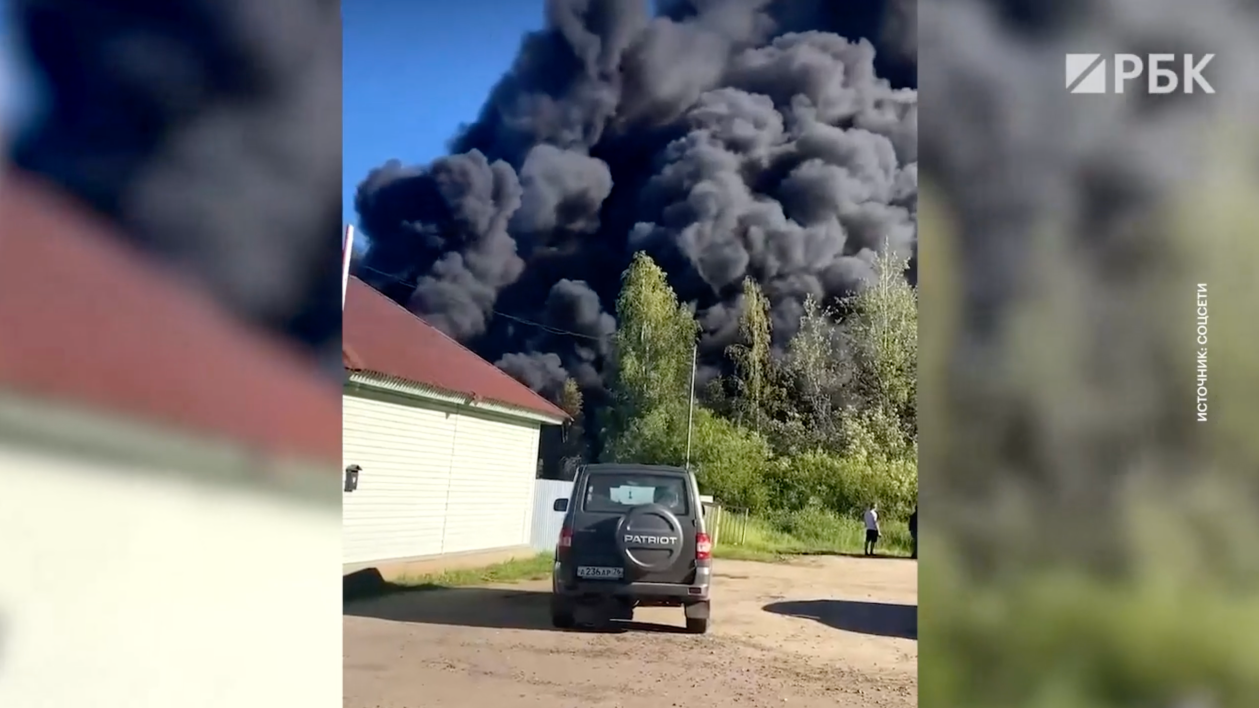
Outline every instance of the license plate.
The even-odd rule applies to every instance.
[[[577,577],[585,579],[619,579],[623,577],[623,568],[615,567],[603,567],[579,566],[577,569]]]

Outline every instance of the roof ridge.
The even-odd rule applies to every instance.
[[[378,290],[356,275],[351,274],[350,279],[355,280],[366,287],[376,296],[405,313],[410,317],[420,321],[441,337],[447,340],[472,357],[485,364],[497,375],[527,391],[532,397],[546,406],[561,412],[564,416],[568,417],[568,413],[557,404],[545,398],[529,387],[498,367],[495,363],[488,361],[428,321]]]

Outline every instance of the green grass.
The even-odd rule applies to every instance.
[[[740,534],[737,521],[727,515],[713,554],[719,558],[773,562],[801,555],[842,554],[862,554],[864,541],[864,525],[860,520],[846,518],[818,510],[805,510],[800,512],[776,514],[765,517],[748,518],[746,533]],[[877,550],[880,555],[909,557],[911,553],[911,540],[904,521],[889,520],[882,523],[883,531]]]
[[[861,554],[864,537],[864,526],[859,520],[840,517],[823,511],[806,510],[790,514],[778,514],[763,518],[750,518],[741,540],[737,524],[729,515],[713,554],[719,558],[768,562],[777,562],[803,555],[839,554]],[[440,573],[406,576],[387,582],[376,582],[346,590],[347,599],[358,599],[391,592],[425,590],[493,584],[506,584],[550,578],[553,566],[554,554],[547,552],[533,556],[521,557],[483,567],[453,569]],[[878,550],[881,555],[910,556],[910,538],[903,522],[892,520],[883,524],[884,530]]]
[[[400,577],[391,583],[400,589],[434,589],[506,583],[513,583],[550,578],[554,561],[553,553],[547,552],[533,556],[516,558],[503,562],[481,567],[448,570],[440,573]]]
[[[405,576],[388,581],[384,579],[376,569],[363,570],[344,577],[343,586],[343,601],[350,602],[368,599],[399,592],[435,590],[448,588],[497,584],[507,584],[549,578],[553,565],[553,554],[548,552],[536,555],[520,557],[487,566],[447,570],[446,572]]]

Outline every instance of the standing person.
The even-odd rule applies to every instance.
[[[879,539],[879,528],[878,515],[876,504],[872,503],[868,509],[864,512],[864,519],[866,531],[864,549],[865,556],[873,556],[875,551],[875,547]]]
[[[909,518],[908,529],[911,536],[912,548],[911,558],[917,559],[918,549],[917,520],[918,510],[916,505]]]

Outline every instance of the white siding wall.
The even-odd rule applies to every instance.
[[[343,397],[343,453],[345,465],[356,464],[363,468],[357,491],[343,494],[343,553],[345,563],[353,563],[441,554],[441,541],[456,417],[439,411],[347,395]]]
[[[313,708],[340,708],[341,657],[331,649],[340,645],[342,622],[329,611],[343,591],[330,575],[342,532],[338,510],[331,503],[321,507],[227,485],[217,488],[192,482],[190,470],[170,469],[168,476],[71,453],[12,448],[0,438],[0,539],[0,611],[4,612],[0,667],[0,706],[91,706],[95,708],[268,708],[285,705]]]
[[[452,553],[529,544],[540,424],[514,424],[464,415],[458,421],[447,512],[447,521],[442,553]]]
[[[422,404],[345,395],[343,411],[344,464],[357,464],[363,469],[357,491],[343,494],[343,550],[345,564],[364,563],[526,545],[530,538],[534,481],[540,424],[527,422],[513,423],[426,407]]]

